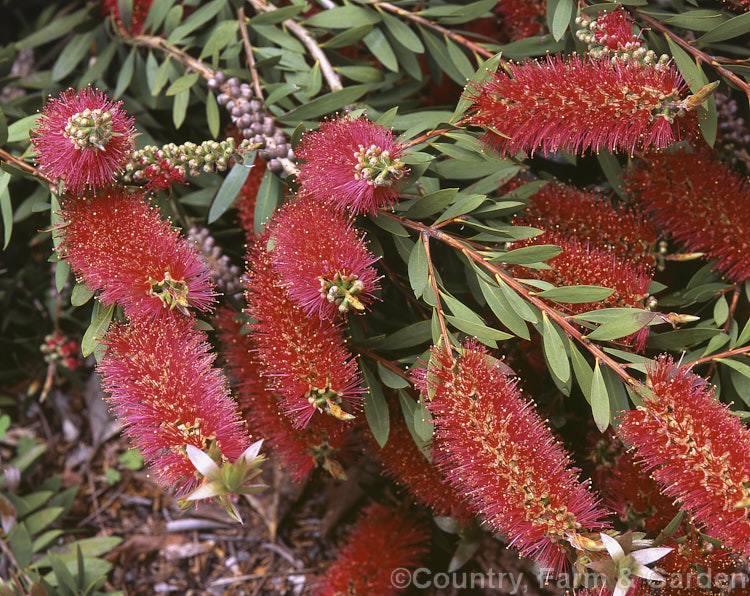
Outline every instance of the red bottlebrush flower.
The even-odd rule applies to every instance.
[[[637,148],[660,148],[668,146],[680,138],[682,128],[695,129],[694,117],[679,117],[689,105],[683,94],[687,87],[676,68],[649,68],[632,61],[617,61],[613,63],[587,58],[553,56],[544,60],[507,65],[509,73],[497,72],[487,83],[469,92],[474,94],[469,123],[488,128],[483,138],[487,144],[501,153],[513,154],[521,150],[533,153],[537,150],[548,152],[563,150],[578,154],[588,150],[599,151],[603,149],[632,152]]]
[[[269,229],[274,247],[271,253],[271,260],[291,299],[308,315],[333,320],[341,313],[346,313],[351,310],[362,311],[373,301],[373,293],[379,289],[378,276],[373,264],[377,259],[368,252],[363,236],[357,231],[348,215],[333,210],[329,205],[304,194],[295,200],[287,203],[275,213]]]
[[[404,151],[403,145],[395,138],[390,130],[361,117],[357,118],[339,118],[323,122],[318,130],[304,134],[296,156],[305,162],[301,164],[298,178],[303,194],[308,194],[321,201],[330,203],[336,209],[349,209],[353,214],[374,213],[379,208],[393,205],[397,200],[396,184],[407,171],[401,159]]]
[[[266,161],[259,156],[256,156],[251,170],[248,177],[239,192],[234,204],[237,209],[237,216],[241,227],[245,233],[246,242],[249,244],[253,242],[255,238],[255,209],[258,191],[262,180],[266,170]]]
[[[705,149],[691,153],[680,151],[673,154],[652,153],[637,167],[626,175],[626,188],[652,216],[655,225],[666,232],[690,251],[701,252],[709,259],[716,260],[716,268],[733,282],[742,282],[750,278],[750,187],[744,177],[716,159],[711,150]]]
[[[535,411],[531,403],[522,398],[515,382],[507,377],[497,365],[492,363],[486,351],[474,341],[469,341],[455,360],[444,347],[433,347],[429,371],[423,371],[418,379],[424,400],[433,394],[429,407],[434,417],[437,449],[435,460],[452,486],[470,502],[476,512],[482,516],[492,530],[503,534],[522,556],[529,556],[545,568],[560,571],[567,566],[568,542],[575,542],[583,533],[608,527],[598,500],[578,478],[578,470],[569,467],[571,459]]]
[[[741,573],[738,563],[729,551],[719,546],[715,546],[705,541],[697,532],[693,531],[678,540],[668,539],[661,545],[674,549],[657,563],[660,574],[667,579],[643,591],[644,596],[694,596],[698,593],[702,596],[721,596],[747,594],[744,590],[733,589],[733,579],[743,582],[742,577],[747,581],[747,576]],[[747,585],[743,583],[737,585]]]
[[[652,268],[632,260],[618,257],[614,251],[592,247],[586,242],[582,242],[574,237],[567,237],[548,232],[531,239],[514,243],[513,248],[545,244],[557,245],[562,248],[562,253],[546,262],[552,269],[544,270],[532,270],[513,265],[510,269],[518,276],[533,277],[557,286],[594,285],[610,288],[615,291],[600,303],[567,304],[563,305],[572,313],[577,314],[597,308],[616,307],[643,308],[653,276]],[[647,326],[630,339],[634,341],[635,351],[641,351],[644,347],[648,332]]]
[[[134,446],[140,450],[164,486],[175,486],[178,495],[187,495],[202,482],[186,453],[185,445],[192,445],[217,459],[233,463],[251,443],[240,417],[236,405],[229,394],[226,381],[219,369],[211,366],[215,357],[211,352],[204,333],[193,328],[194,320],[180,317],[165,324],[139,321],[129,325],[115,324],[104,338],[109,349],[99,367],[104,389],[112,395],[108,400]]]
[[[122,102],[113,102],[98,90],[87,88],[77,92],[73,89],[66,90],[56,99],[49,100],[30,136],[40,170],[55,179],[64,181],[66,189],[72,193],[79,193],[88,188],[96,188],[112,182],[122,170],[134,145],[133,118],[128,116],[122,108]]]
[[[131,194],[123,188],[111,187],[85,199],[70,199],[63,202],[62,214],[68,223],[55,232],[62,238],[61,253],[68,261],[79,280],[85,282],[91,291],[102,290],[100,298],[104,304],[120,303],[130,318],[153,318],[176,308],[184,312],[191,306],[200,311],[208,311],[214,300],[211,270],[192,244],[171,227],[170,223],[160,218],[158,209],[151,207],[140,193]]]
[[[343,468],[336,458],[345,448],[349,438],[346,433],[330,435],[321,429],[310,426],[304,429],[295,429],[288,417],[281,410],[278,398],[266,386],[265,380],[261,374],[261,366],[253,356],[254,348],[250,334],[241,334],[243,324],[234,319],[234,312],[226,306],[217,312],[214,321],[222,348],[222,355],[226,359],[228,372],[241,410],[252,434],[264,438],[264,443],[275,456],[277,464],[289,473],[293,481],[302,482],[318,467],[322,467],[338,478],[343,475]]]
[[[283,411],[293,419],[296,428],[306,427],[317,412],[326,412],[331,418],[327,425],[332,430],[340,426],[333,418],[349,421],[360,404],[362,390],[357,365],[346,348],[344,335],[339,327],[328,321],[308,316],[294,304],[283,285],[283,281],[272,266],[271,255],[268,251],[269,235],[267,231],[259,239],[248,255],[248,277],[246,281],[248,314],[258,322],[253,325],[253,337],[256,347],[256,354],[270,385],[281,397]]]
[[[397,510],[375,503],[366,508],[348,536],[345,544],[340,550],[337,558],[324,574],[315,592],[316,596],[339,596],[345,594],[349,596],[389,596],[397,594],[401,591],[393,582],[391,575],[396,569],[415,567],[421,563],[429,550],[429,531],[425,525]]]
[[[589,453],[596,466],[593,476],[594,485],[603,497],[605,503],[611,510],[615,511],[628,528],[638,531],[644,531],[650,536],[657,536],[677,514],[679,510],[672,500],[661,493],[658,486],[649,475],[643,472],[618,438],[610,433],[603,437],[598,431],[593,433]]]
[[[657,231],[642,214],[614,205],[603,196],[558,183],[550,183],[528,198],[530,203],[525,211],[528,215],[518,217],[518,223],[547,230],[561,235],[572,236],[583,242],[590,242],[593,246],[605,248],[613,252],[618,258],[629,259],[649,265],[654,265],[654,258],[650,251],[657,241]]]
[[[626,443],[634,448],[637,458],[660,486],[666,495],[673,498],[711,535],[723,541],[724,546],[746,556],[750,555],[750,433],[743,423],[715,398],[712,387],[703,379],[683,367],[675,365],[670,357],[661,356],[648,369],[648,379],[654,397],[644,401],[644,405],[623,415],[617,432]]]
[[[495,12],[500,14],[503,31],[509,41],[514,41],[541,34],[546,26],[546,2],[542,0],[499,0]]]
[[[435,515],[457,518],[465,522],[473,517],[467,505],[458,493],[446,481],[444,476],[433,463],[427,460],[417,447],[398,407],[391,407],[390,412],[390,430],[386,444],[381,448],[369,432],[367,434],[370,451],[382,464],[386,475],[405,488],[421,504],[431,509]]]
[[[144,23],[154,0],[134,0],[132,6],[131,24],[129,30],[134,35],[141,35]],[[101,8],[101,15],[110,15],[116,19],[120,19],[120,13],[118,4],[118,0],[103,0]]]
[[[622,7],[619,7],[612,12],[602,11],[596,19],[592,19],[589,15],[584,14],[575,21],[585,27],[576,34],[581,40],[589,44],[590,51],[594,51],[594,56],[602,55],[606,56],[610,53],[617,55],[630,55],[642,47],[642,40],[633,33],[634,21]]]

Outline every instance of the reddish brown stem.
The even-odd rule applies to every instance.
[[[392,361],[387,359],[368,349],[354,346],[353,349],[358,353],[363,356],[381,364],[386,368],[404,379],[410,383],[411,383],[411,379],[408,373]]]
[[[570,336],[586,348],[593,356],[612,370],[629,386],[634,390],[641,393],[642,383],[627,372],[624,365],[616,361],[590,340],[563,315],[559,313],[513,277],[503,270],[492,263],[485,260],[483,256],[462,241],[434,227],[429,227],[414,221],[383,211],[381,213],[397,221],[406,227],[420,233],[424,242],[425,236],[431,237],[444,243],[461,252],[469,259],[473,261],[488,271],[500,282],[504,283],[528,302],[544,312]],[[428,263],[430,262],[428,252]]]
[[[428,267],[428,275],[435,298],[436,306],[436,311],[443,341],[449,354],[452,354],[452,345],[445,320],[441,302],[440,295],[434,270],[433,262],[431,256],[429,241],[431,234],[425,229],[421,234],[421,240],[424,246]]]
[[[30,174],[35,177],[40,179],[47,183],[53,193],[57,194],[58,190],[58,185],[50,178],[38,170],[38,169],[15,156],[0,148],[0,159]]]
[[[720,359],[742,354],[750,352],[750,346],[742,346],[744,347],[737,348],[716,354],[703,357],[696,360],[690,363],[690,366],[696,366],[702,364],[711,362],[712,363]]]
[[[262,100],[263,96],[262,88],[260,82],[252,49],[250,42],[246,24],[246,16],[243,8],[242,7],[237,10],[239,27],[243,39],[243,43],[252,80],[254,89],[257,97]]]

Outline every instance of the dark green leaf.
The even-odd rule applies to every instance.
[[[176,80],[168,87],[165,93],[166,96],[171,96],[176,95],[186,90],[188,90],[197,82],[200,77],[199,73],[187,73]]]
[[[363,39],[366,46],[377,60],[384,66],[391,71],[398,72],[399,68],[398,62],[396,56],[382,31],[376,27],[371,30]]]
[[[82,282],[78,282],[74,287],[71,293],[71,304],[76,307],[81,306],[85,304],[90,300],[94,293]]]
[[[156,31],[161,25],[170,9],[176,0],[154,0],[145,19],[143,28],[144,32],[149,31]]]
[[[435,223],[441,223],[456,217],[473,212],[476,209],[487,199],[486,195],[480,194],[470,194],[470,195],[462,197],[456,201],[442,213]]]
[[[71,268],[67,261],[63,259],[57,262],[55,272],[55,282],[58,293],[62,291],[69,277]]]
[[[592,404],[591,392],[593,380],[593,372],[591,367],[579,350],[573,340],[569,339],[568,346],[570,350],[571,361],[573,366],[573,370],[579,386],[589,404]]]
[[[388,336],[377,348],[381,350],[397,350],[414,347],[427,342],[431,339],[430,321],[421,321],[405,327]]]
[[[114,311],[114,303],[108,307],[103,306],[101,302],[97,300],[94,305],[92,313],[91,323],[84,334],[81,344],[81,350],[84,358],[92,354],[101,341],[111,321]]]
[[[447,188],[426,195],[415,202],[407,211],[405,217],[412,219],[421,219],[442,211],[451,202],[458,192],[458,188]]]
[[[448,53],[455,68],[461,73],[465,80],[468,80],[475,72],[472,64],[458,45],[448,38],[445,39],[445,40]]]
[[[427,450],[429,443],[423,441],[417,433],[414,426],[415,414],[419,406],[404,390],[399,389],[398,392],[402,413],[408,429],[412,438],[419,449],[426,459],[431,460],[430,456]]]
[[[710,31],[727,20],[727,16],[717,11],[700,9],[698,10],[692,10],[676,15],[665,20],[665,23],[676,27],[688,29],[695,31]]]
[[[446,321],[461,331],[472,337],[474,337],[486,344],[492,347],[496,347],[494,342],[509,339],[514,336],[507,333],[488,327],[482,323],[478,323],[473,320],[469,320],[455,316],[445,315]]]
[[[374,375],[362,361],[360,365],[362,371],[369,391],[364,398],[364,410],[365,416],[371,431],[378,444],[382,447],[386,444],[388,438],[390,427],[389,412],[388,405],[379,383]]]
[[[525,339],[530,339],[529,332],[526,324],[522,318],[512,309],[501,289],[487,281],[483,276],[478,274],[477,277],[481,291],[491,309],[500,322],[504,325],[513,333]]]
[[[30,564],[33,551],[31,536],[23,523],[19,523],[14,525],[5,539],[13,554],[17,563],[21,569],[25,569]]]
[[[6,117],[2,109],[0,107],[0,146],[5,145],[8,139],[8,126]]]
[[[423,242],[417,241],[412,249],[408,264],[408,273],[411,286],[417,298],[421,297],[427,285],[429,279],[427,257]]]
[[[355,85],[336,91],[325,94],[292,110],[279,118],[284,122],[291,123],[296,123],[302,120],[307,120],[311,119],[334,112],[346,105],[353,103],[368,91],[367,85]]]
[[[352,45],[362,40],[372,29],[373,25],[369,24],[367,25],[361,25],[347,30],[320,44],[323,47],[331,49],[335,49]]]
[[[132,49],[123,63],[119,73],[113,97],[118,99],[128,87],[132,79],[134,68],[135,55],[136,49]]]
[[[13,226],[13,212],[10,194],[9,193],[8,186],[11,177],[10,173],[3,171],[0,175],[0,212],[2,216],[3,226],[4,231],[3,250],[8,246],[12,234]]]
[[[12,143],[22,141],[26,141],[29,137],[29,131],[35,126],[37,119],[41,116],[38,114],[33,114],[23,118],[12,123],[8,128],[8,134],[7,143]]]
[[[500,61],[502,53],[498,53],[484,61],[469,79],[469,83],[480,84],[492,78],[492,74],[496,71]],[[458,102],[455,111],[449,122],[455,122],[462,117],[466,109],[471,105],[472,101],[468,94],[462,94]]]
[[[557,256],[563,251],[560,247],[553,245],[535,245],[512,250],[497,257],[493,257],[492,261],[500,261],[506,264],[517,264],[522,265],[534,263],[544,262]],[[561,290],[566,288],[557,288]]]
[[[567,383],[570,379],[570,365],[565,348],[565,341],[563,332],[559,329],[555,323],[549,320],[546,312],[543,312],[542,331],[544,353],[550,368],[550,372],[563,384]]]
[[[401,376],[392,371],[379,362],[378,361],[377,370],[378,368],[378,373],[384,385],[390,388],[395,389],[407,388],[411,386],[410,382],[405,379]]]
[[[569,287],[558,287],[543,291],[536,294],[540,297],[562,303],[583,303],[598,302],[605,299],[614,293],[613,289],[596,286],[571,286]]]
[[[215,97],[212,91],[207,91],[206,106],[206,116],[210,134],[215,138],[220,134],[220,117],[218,105]]]
[[[221,9],[225,6],[227,0],[214,0],[200,7],[188,17],[170,33],[167,39],[167,44],[173,45],[216,16]]]
[[[661,349],[675,351],[683,349],[700,343],[709,339],[715,335],[721,333],[721,329],[701,328],[693,328],[691,329],[682,329],[650,336],[648,342],[648,346],[655,349]]]
[[[624,314],[602,324],[586,336],[590,339],[601,341],[607,341],[626,337],[638,331],[653,322],[657,320],[657,314],[649,311],[641,310]]]
[[[284,186],[280,179],[269,170],[264,173],[258,192],[254,214],[254,223],[256,235],[260,235],[277,207],[281,202],[284,192]]]
[[[63,49],[58,56],[52,68],[51,76],[53,81],[58,81],[70,74],[89,51],[93,37],[93,32],[87,32],[73,36],[73,37]]]
[[[232,168],[220,187],[217,192],[208,214],[207,220],[210,225],[221,217],[232,205],[250,173],[252,166],[246,165],[242,163],[237,163]],[[254,159],[254,151],[248,159]]]
[[[720,24],[703,35],[696,41],[699,45],[718,42],[733,38],[742,35],[746,35],[750,29],[750,13],[746,13],[732,18]]]
[[[548,10],[551,3],[554,4],[554,10],[550,18],[548,15],[548,21],[550,29],[556,41],[560,40],[567,30],[575,10],[575,4],[573,0],[556,0],[552,1],[548,0]]]
[[[179,129],[185,120],[186,113],[190,98],[190,89],[181,92],[174,96],[173,105],[173,122],[176,129]]]
[[[319,27],[335,29],[347,29],[364,25],[372,25],[380,22],[381,18],[378,12],[362,7],[351,5],[347,5],[318,12],[306,21],[306,25],[312,27]]]
[[[421,398],[414,412],[414,428],[416,433],[425,443],[429,443],[432,439],[434,431],[434,425],[432,422],[432,416],[429,410],[425,405],[423,400]]]
[[[421,35],[424,40],[426,49],[438,65],[452,79],[457,83],[463,87],[466,83],[466,77],[455,67],[451,58],[444,40],[425,28],[419,27]]]
[[[622,172],[622,167],[616,157],[610,152],[606,150],[602,150],[596,153],[597,160],[609,183],[612,188],[621,198],[625,198],[626,194],[623,187]]]
[[[385,12],[381,12],[380,14],[384,24],[390,33],[407,49],[415,53],[423,53],[425,48],[417,35],[412,29],[401,20]]]
[[[102,74],[108,70],[114,57],[117,52],[118,45],[114,42],[108,44],[104,50],[98,54],[94,63],[90,66],[79,80],[77,84],[79,88],[83,87],[99,78]]]
[[[374,217],[370,217],[371,221],[379,227],[389,233],[398,236],[408,238],[410,234],[406,228],[396,221],[384,215],[382,216],[379,215]]]
[[[597,358],[593,374],[590,394],[593,417],[595,423],[600,432],[604,433],[610,423],[610,407],[609,398],[600,367],[599,361]]]
[[[66,510],[62,507],[47,507],[32,514],[23,521],[31,535],[37,534],[43,530],[52,523],[56,521]]]
[[[248,24],[251,25],[267,25],[280,23],[285,20],[290,19],[309,9],[309,5],[303,2],[298,4],[278,8],[268,12],[263,12],[256,15],[249,19]]]
[[[89,14],[88,8],[83,8],[71,14],[54,19],[50,23],[15,44],[18,50],[29,49],[52,41],[70,33],[76,27],[88,18]]]

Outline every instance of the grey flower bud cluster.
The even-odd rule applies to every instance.
[[[717,109],[719,141],[721,149],[733,163],[742,165],[746,170],[750,172],[750,156],[747,151],[750,144],[750,136],[744,119],[739,113],[739,106],[735,100],[721,93],[716,93],[715,96]]]
[[[286,136],[276,124],[272,117],[264,111],[263,102],[258,98],[254,97],[250,85],[246,83],[240,83],[238,79],[234,77],[227,80],[225,73],[217,72],[214,78],[209,79],[208,84],[209,88],[222,91],[217,98],[218,103],[228,109],[232,121],[238,128],[243,137],[252,143],[260,145],[259,155],[267,161],[267,167],[272,171],[279,173],[284,169],[281,159],[294,159],[294,154]]]
[[[226,294],[241,298],[242,294],[242,273],[239,267],[231,263],[229,257],[223,253],[220,247],[216,245],[215,240],[207,228],[201,228],[191,227],[187,233],[188,238],[193,242],[195,246],[204,256],[212,272],[212,278],[219,290]]]

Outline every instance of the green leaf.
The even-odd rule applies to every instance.
[[[334,29],[347,29],[364,25],[373,25],[380,22],[381,18],[378,12],[362,7],[352,5],[348,5],[320,11],[306,21],[306,25],[312,27],[318,27]]]
[[[176,0],[154,0],[145,19],[143,28],[144,32],[149,31],[155,31],[160,27],[169,11]]]
[[[537,313],[538,311],[531,306],[511,288],[497,277],[496,281],[498,285],[508,301],[513,310],[523,319],[533,324],[538,322],[539,319]]]
[[[575,10],[575,5],[574,0],[556,0],[551,20],[548,18],[551,33],[557,42],[561,39],[567,30]],[[548,0],[548,8],[551,2]]]
[[[534,263],[544,262],[561,254],[562,250],[560,247],[553,245],[535,245],[512,250],[497,257],[492,259],[494,261],[500,261],[506,264],[515,264],[522,265]]]
[[[370,392],[364,396],[364,410],[366,419],[373,435],[381,448],[386,444],[388,438],[390,427],[389,412],[388,405],[379,383],[368,367],[361,361],[360,366]]]
[[[398,72],[399,68],[398,62],[396,56],[389,43],[382,31],[376,27],[371,30],[363,39],[366,46],[377,60],[388,69],[394,72]]]
[[[4,234],[3,247],[4,251],[7,247],[11,238],[13,227],[13,212],[10,194],[9,193],[8,186],[11,177],[10,173],[3,171],[0,175],[0,212],[2,217]]]
[[[544,353],[550,368],[550,372],[563,384],[567,383],[570,379],[570,365],[565,348],[565,336],[555,323],[549,320],[546,312],[543,312],[542,328],[543,344]]]
[[[84,334],[81,344],[81,350],[84,358],[92,354],[101,341],[112,319],[115,305],[113,304],[108,307],[103,306],[101,302],[97,300],[94,305],[92,313],[91,323]]]
[[[600,150],[596,155],[597,160],[610,185],[619,197],[626,198],[626,193],[623,187],[623,181],[622,176],[623,172],[621,164],[615,156],[610,152],[606,150]]]
[[[122,538],[114,536],[98,536],[98,537],[82,539],[71,543],[66,544],[60,552],[54,554],[54,556],[66,564],[75,562],[77,559],[77,549],[79,549],[85,558],[96,557],[105,554],[117,546],[122,542]],[[51,566],[50,555],[46,555],[34,562],[34,567],[46,568]]]
[[[378,362],[377,367],[379,376],[384,385],[393,389],[409,388],[412,385],[406,379],[385,367],[382,363]]]
[[[320,44],[320,46],[331,49],[335,49],[352,45],[357,43],[363,39],[372,29],[374,25],[368,24],[354,27],[343,32]]]
[[[385,12],[380,12],[380,15],[387,29],[395,39],[396,39],[407,49],[414,53],[424,53],[424,46],[416,33],[413,32],[412,29],[401,20]]]
[[[665,23],[676,27],[688,29],[695,31],[710,31],[728,19],[726,15],[713,10],[698,9],[687,11],[669,18],[664,21]]]
[[[215,17],[218,13],[226,4],[226,0],[214,0],[200,7],[170,33],[167,39],[167,44],[172,46],[207,22]]]
[[[477,274],[477,277],[481,292],[493,312],[500,322],[514,334],[527,340],[531,339],[525,322],[511,307],[501,289],[497,286],[486,281],[482,275]]]
[[[470,336],[481,340],[492,347],[496,347],[494,342],[509,339],[513,335],[488,327],[482,323],[478,323],[473,320],[469,320],[455,316],[449,315],[445,315],[445,319],[456,328]]]
[[[466,80],[474,74],[474,68],[472,64],[458,45],[448,38],[446,38],[445,41],[447,50],[453,64]]]
[[[252,166],[245,165],[244,163],[238,163],[234,165],[218,190],[209,210],[207,221],[210,224],[218,220],[232,205],[250,173]],[[254,151],[249,158],[254,159]]]
[[[123,63],[118,76],[113,97],[117,99],[120,97],[130,84],[133,75],[136,49],[133,48]]]
[[[12,123],[8,128],[8,134],[7,143],[19,142],[28,140],[30,130],[35,126],[37,119],[41,116],[38,114],[33,114],[23,118]]]
[[[421,439],[415,428],[415,415],[419,407],[419,405],[403,390],[399,388],[398,393],[402,413],[408,429],[416,445],[427,460],[431,460],[430,455],[427,450],[429,443]]]
[[[584,286],[557,287],[539,292],[536,296],[562,303],[569,303],[573,304],[582,303],[600,302],[610,296],[614,291],[613,289],[596,286]]]
[[[2,109],[0,107],[0,146],[6,145],[8,138],[8,128],[7,119]]]
[[[58,293],[62,291],[69,277],[70,273],[70,266],[67,261],[63,259],[57,262],[55,272],[55,280],[56,288]]]
[[[748,320],[740,333],[738,338],[733,347],[745,345],[750,339],[750,320]]]
[[[593,372],[591,367],[579,350],[573,340],[569,338],[568,346],[570,351],[571,361],[573,366],[573,370],[579,386],[585,398],[590,405],[592,402],[591,392],[593,379]]]
[[[266,170],[260,184],[257,196],[254,214],[254,225],[256,235],[260,235],[283,198],[284,186],[280,179],[269,170]]]
[[[176,95],[184,91],[188,90],[197,82],[200,77],[199,73],[187,73],[176,80],[168,87],[165,93],[166,96],[171,96]]]
[[[212,137],[217,138],[220,132],[220,117],[218,105],[215,97],[212,91],[207,91],[206,106],[206,115],[209,131]]]
[[[81,88],[101,77],[104,72],[108,71],[114,57],[117,52],[118,47],[117,43],[112,42],[108,44],[104,50],[98,54],[93,64],[89,67],[78,81],[77,86]]]
[[[432,422],[432,415],[422,399],[420,399],[414,413],[414,429],[419,438],[426,443],[429,443],[432,439],[434,432],[434,425]]]
[[[422,296],[429,280],[427,257],[423,242],[417,241],[414,246],[409,257],[408,268],[408,275],[411,286],[417,298]]]
[[[85,304],[90,300],[94,293],[82,282],[78,282],[74,287],[71,293],[71,304],[76,307],[81,306]]]
[[[371,216],[370,220],[382,229],[391,234],[402,237],[408,238],[410,235],[406,228],[396,221],[384,215],[383,216],[377,215],[379,216]]]
[[[501,58],[502,52],[500,52],[484,61],[469,79],[469,84],[480,84],[492,78],[492,74],[497,70]],[[461,117],[472,102],[471,98],[466,94],[462,94],[458,102],[455,111],[449,122],[455,122]]]
[[[58,81],[70,74],[89,51],[95,33],[90,31],[82,34],[74,35],[59,54],[52,68],[51,75],[53,81]]]
[[[33,552],[33,548],[30,534],[23,523],[18,523],[13,526],[5,540],[6,540],[20,569],[24,569],[29,566]]]
[[[301,120],[308,120],[316,118],[320,116],[332,113],[346,105],[353,103],[368,91],[367,85],[356,85],[325,94],[294,109],[279,118],[282,122],[295,124]]]
[[[720,329],[702,328],[693,328],[665,332],[657,335],[653,334],[649,337],[648,346],[655,349],[660,349],[674,351],[680,350],[703,342],[722,332]]]
[[[466,78],[454,65],[444,40],[425,28],[420,26],[419,29],[425,44],[426,49],[441,69],[452,79],[457,83],[463,87],[466,83]]]
[[[750,29],[750,13],[746,13],[725,21],[698,38],[697,43],[700,45],[722,41],[747,34]]]
[[[607,341],[626,337],[636,332],[657,320],[658,315],[652,312],[643,310],[644,311],[632,312],[615,318],[602,324],[586,336],[589,339],[601,341]]]
[[[442,213],[435,223],[441,223],[462,215],[470,213],[479,207],[488,198],[483,194],[470,194],[470,195],[462,197],[456,201]]]
[[[592,410],[594,421],[599,431],[603,433],[608,427],[610,423],[610,407],[609,398],[600,367],[599,361],[597,358],[593,374],[590,394]]]
[[[414,347],[428,342],[431,338],[431,321],[420,321],[400,329],[387,337],[378,347],[379,350],[397,350]]]
[[[728,317],[729,313],[729,305],[725,295],[722,295],[717,301],[714,306],[713,313],[713,317],[717,327],[721,327],[726,321]]]
[[[406,217],[412,219],[422,219],[439,212],[449,205],[456,195],[459,189],[457,188],[447,188],[426,195],[419,199],[409,208],[405,214]]]
[[[47,507],[27,517],[24,521],[28,531],[32,535],[37,534],[61,517],[66,510],[62,507]]]
[[[173,107],[173,122],[176,129],[179,129],[184,122],[190,98],[190,89],[181,92],[174,96]]]
[[[248,20],[248,25],[268,25],[280,23],[288,19],[291,19],[301,13],[309,9],[309,5],[304,2],[297,4],[278,8],[268,12],[262,12],[254,16]]]
[[[85,21],[89,16],[89,8],[83,8],[71,14],[53,20],[47,25],[28,36],[15,44],[17,50],[29,49],[52,41],[70,33],[76,27]]]

